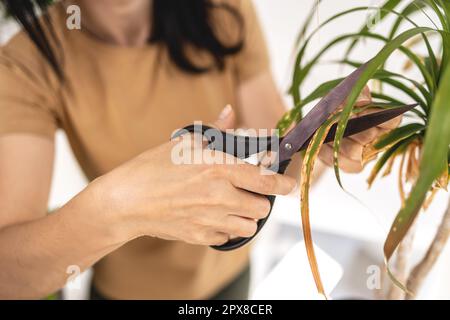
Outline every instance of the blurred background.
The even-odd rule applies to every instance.
[[[365,180],[369,175],[371,163],[360,175],[344,175],[343,180],[347,193],[340,189],[331,170],[327,171],[314,185],[311,195],[311,221],[314,241],[319,250],[319,266],[324,278],[331,277],[329,283],[324,285],[331,291],[330,296],[335,299],[355,298],[370,299],[379,297],[376,289],[370,289],[367,284],[373,266],[383,267],[382,247],[393,218],[400,206],[400,201],[395,174],[377,181],[369,191]],[[252,290],[255,297],[275,298],[283,297],[279,289],[290,287],[292,298],[314,298],[314,288],[311,283],[310,271],[301,248],[302,235],[300,222],[299,195],[278,198],[270,221],[254,246],[252,257]],[[257,8],[266,37],[272,60],[273,73],[280,91],[286,93],[290,82],[295,39],[315,0],[253,0]],[[57,146],[56,163],[50,200],[50,208],[59,207],[81,190],[87,183],[73,156],[64,134],[60,131],[57,135]],[[435,232],[448,200],[448,193],[440,192],[429,209],[419,217],[414,244],[412,263],[417,262],[423,255]],[[447,245],[418,297],[424,299],[450,299],[450,246]],[[368,14],[360,14],[351,19],[345,19],[319,33],[312,43],[312,47],[323,44],[336,35],[356,30],[365,23]],[[317,16],[313,18],[314,25],[335,13],[349,7],[369,5],[378,5],[385,1],[367,0],[324,0]],[[319,84],[347,71],[338,69],[330,64],[325,64],[316,70],[304,89],[306,93]],[[65,291],[67,299],[81,299],[86,297],[85,284],[89,277],[89,272],[83,276],[83,281]],[[366,42],[357,49],[359,60],[369,59],[375,52],[377,44]],[[1,22],[0,27],[0,42],[5,42],[18,28],[8,22]],[[337,46],[327,56],[330,61],[342,55],[342,47]],[[285,93],[287,106],[293,105]],[[291,256],[299,255],[297,260]],[[424,18],[423,24],[428,24]]]

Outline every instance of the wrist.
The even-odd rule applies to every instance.
[[[73,199],[74,206],[78,208],[78,211],[84,214],[90,225],[94,226],[98,235],[106,239],[110,245],[127,242],[135,237],[133,231],[128,226],[130,225],[127,219],[126,215],[122,214],[116,207],[112,201],[110,193],[104,185],[101,178],[99,178],[90,183],[86,188]]]

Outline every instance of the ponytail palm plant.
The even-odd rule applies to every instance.
[[[406,122],[396,129],[384,135],[365,149],[365,159],[379,155],[368,178],[369,186],[382,173],[390,174],[395,158],[400,158],[399,181],[402,204],[390,229],[384,245],[384,254],[388,273],[394,284],[403,289],[407,297],[412,297],[425,273],[426,274],[449,235],[450,214],[448,210],[434,240],[422,262],[414,268],[409,277],[399,280],[389,270],[389,262],[410,229],[422,208],[427,207],[437,190],[447,188],[449,182],[450,140],[450,0],[389,0],[379,7],[360,6],[340,12],[320,23],[315,30],[310,31],[312,18],[321,5],[318,0],[302,29],[297,44],[298,48],[290,91],[295,106],[279,121],[278,127],[282,134],[294,123],[301,120],[305,106],[316,99],[320,99],[341,82],[342,78],[327,81],[304,96],[302,91],[306,80],[311,73],[323,60],[328,51],[338,45],[345,44],[348,48],[337,63],[342,66],[359,67],[365,62],[352,59],[362,40],[370,39],[381,43],[381,49],[366,65],[342,109],[331,117],[316,133],[305,154],[302,171],[301,198],[302,223],[309,260],[318,291],[324,293],[313,248],[309,223],[308,197],[311,173],[320,147],[332,124],[338,123],[334,145],[334,165],[337,181],[342,186],[338,167],[339,161],[337,157],[347,124],[351,116],[362,109],[353,107],[358,97],[369,82],[377,85],[372,88],[373,104],[367,107],[390,108],[415,102],[418,106],[411,111]],[[374,11],[377,21],[387,33],[376,32],[367,24],[355,32],[339,35],[318,50],[310,45],[311,41],[323,28],[331,26],[339,19],[351,19],[354,14]],[[398,56],[392,56],[397,52],[402,52],[404,68],[401,72],[387,69],[394,58],[398,66]],[[416,21],[419,15],[427,16],[430,26],[419,25]],[[406,181],[411,187],[408,193],[404,187]],[[419,53],[423,47],[425,54]],[[307,59],[307,54],[313,58]]]

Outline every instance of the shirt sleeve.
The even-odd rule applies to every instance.
[[[240,10],[244,23],[244,45],[243,49],[236,58],[236,70],[235,70],[238,82],[242,83],[260,74],[261,73],[270,69],[270,60],[263,32],[252,0],[240,0],[239,4],[240,6]]]
[[[55,132],[57,128],[57,119],[55,109],[54,95],[52,96],[49,82],[35,63],[29,63],[36,59],[30,59],[31,52],[27,52],[28,56],[19,48],[13,49],[2,47],[0,49],[0,135],[15,133],[30,133],[53,138]]]

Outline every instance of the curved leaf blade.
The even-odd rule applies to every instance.
[[[404,207],[400,210],[392,225],[384,246],[384,254],[388,262],[394,251],[409,229],[416,217],[433,183],[442,173],[443,169],[442,167],[443,159],[448,159],[448,154],[450,142],[450,109],[448,104],[450,99],[450,68],[447,65],[440,88],[437,93],[432,109],[429,124],[425,136],[422,155],[420,163],[420,174],[408,198],[406,199]]]
[[[396,143],[401,140],[405,139],[425,129],[425,125],[417,123],[412,123],[397,128],[389,132],[378,139],[374,145],[374,149],[380,150],[384,149]]]
[[[433,29],[426,27],[418,27],[406,31],[388,43],[386,45],[373,59],[369,61],[366,68],[360,76],[348,98],[337,127],[336,136],[333,149],[334,149],[334,168],[336,177],[340,186],[342,187],[342,182],[340,177],[338,156],[342,140],[344,136],[345,130],[354,105],[358,97],[367,83],[373,76],[380,66],[383,65],[393,52],[401,47],[404,42],[418,34],[432,31]]]

